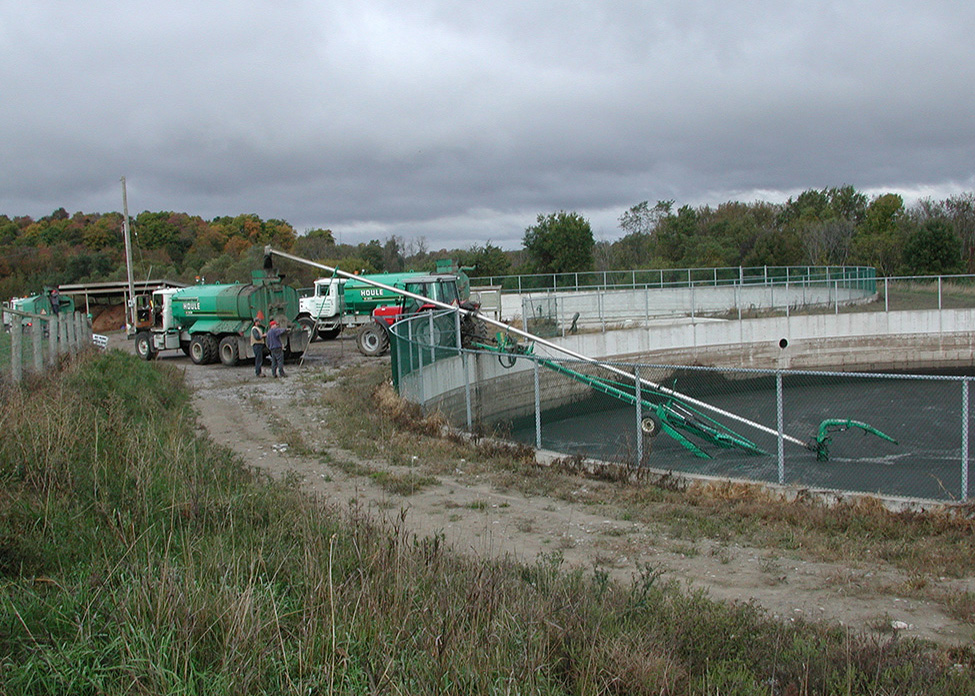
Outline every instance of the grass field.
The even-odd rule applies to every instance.
[[[378,527],[356,509],[337,511],[251,469],[201,434],[177,371],[116,352],[88,355],[22,387],[3,386],[0,449],[0,692],[14,694],[351,694],[374,693],[435,694],[970,694],[975,692],[971,653],[948,653],[908,639],[866,637],[816,623],[781,623],[751,604],[722,604],[664,581],[649,567],[633,583],[619,584],[600,573],[564,572],[557,552],[527,565],[473,559],[448,553],[437,536],[417,540],[396,522]]]

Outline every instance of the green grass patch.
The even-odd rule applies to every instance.
[[[301,493],[294,481],[275,482],[244,466],[238,458],[201,436],[178,371],[119,353],[86,356],[24,387],[5,387],[0,414],[4,436],[0,442],[0,694],[389,694],[716,694],[720,693],[969,694],[975,689],[969,657],[891,636],[867,638],[816,624],[782,624],[752,605],[722,604],[663,581],[648,567],[632,585],[612,582],[605,573],[565,572],[558,552],[523,566],[448,553],[441,536],[417,539],[398,521],[372,523],[358,507],[339,512]]]

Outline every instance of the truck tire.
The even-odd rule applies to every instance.
[[[156,357],[157,353],[153,346],[151,333],[144,331],[137,333],[135,340],[135,345],[136,351],[139,357],[147,361],[152,360]]]
[[[305,316],[297,317],[296,323],[305,329],[309,334],[309,342],[315,341],[315,335],[314,330],[316,323],[311,317]]]
[[[357,333],[356,342],[357,349],[364,355],[371,357],[379,356],[385,353],[389,347],[389,340],[386,331],[376,321],[362,326]]]
[[[226,366],[231,367],[236,366],[239,362],[239,342],[237,336],[226,336],[220,341],[218,350],[221,363]]]
[[[218,349],[216,338],[209,334],[197,334],[191,339],[189,349],[189,354],[193,363],[198,365],[209,364],[216,360]]]
[[[342,331],[342,326],[340,326],[330,329],[319,329],[318,334],[319,338],[327,341],[336,339]]]

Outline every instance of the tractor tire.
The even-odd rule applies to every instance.
[[[138,333],[135,338],[135,345],[136,351],[139,357],[147,361],[152,360],[156,357],[157,352],[154,348],[152,341],[152,337],[149,332],[143,331]]]
[[[477,345],[486,345],[490,343],[491,339],[485,322],[476,316],[467,315],[461,323],[462,347],[469,349]]]
[[[372,322],[361,327],[357,333],[356,342],[356,346],[360,353],[369,357],[374,357],[383,355],[389,349],[389,339],[385,329],[375,322]]]
[[[189,349],[189,356],[193,363],[199,365],[210,364],[216,360],[218,349],[216,338],[209,334],[197,334],[191,339]]]
[[[340,334],[342,330],[342,325],[334,328],[326,330],[324,329],[319,329],[318,334],[319,338],[322,340],[328,341],[336,339]]]
[[[441,346],[449,335],[436,324],[432,326],[426,321],[420,321],[416,326],[414,333],[414,340],[417,345],[422,348],[435,348]]]
[[[229,367],[236,366],[239,362],[239,344],[237,336],[226,336],[219,342],[219,358],[222,364]]]

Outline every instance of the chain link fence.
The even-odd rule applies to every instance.
[[[890,277],[880,279],[857,268],[811,270],[807,276],[784,269],[769,269],[766,275],[743,276],[740,281],[722,280],[720,273],[712,280],[666,280],[656,284],[622,283],[610,273],[606,274],[609,285],[526,289],[520,295],[509,290],[503,302],[506,315],[524,323],[528,330],[541,336],[567,335],[582,331],[607,331],[635,326],[650,326],[657,320],[684,317],[728,320],[797,315],[975,308],[975,275]]]
[[[510,353],[499,353],[491,341],[464,340],[459,312],[437,312],[396,323],[391,338],[393,379],[402,396],[431,410],[440,410],[452,424],[476,432],[489,432],[558,453],[668,471],[812,488],[949,501],[969,501],[971,386],[970,376],[729,369],[623,362],[568,360],[516,345]]]
[[[534,290],[579,291],[601,288],[608,289],[714,287],[748,286],[793,283],[830,285],[837,282],[842,285],[853,284],[867,288],[876,281],[876,270],[872,267],[846,266],[758,266],[752,267],[689,268],[673,269],[648,269],[555,273],[474,277],[475,284],[498,286],[505,292],[525,292]]]

